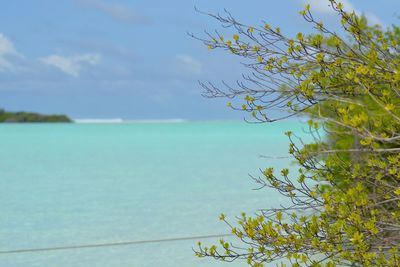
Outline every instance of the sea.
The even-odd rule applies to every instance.
[[[169,266],[177,267],[246,266],[245,262],[222,263],[210,258],[195,258],[198,241],[210,245],[219,243],[219,237],[230,233],[229,227],[218,219],[221,213],[226,214],[227,220],[234,225],[242,211],[254,215],[262,209],[273,207],[289,202],[272,189],[260,189],[252,178],[260,176],[260,170],[268,167],[297,169],[296,165],[288,156],[288,139],[283,133],[290,130],[307,139],[302,121],[292,120],[269,124],[257,124],[240,121],[227,121],[195,122],[177,120],[162,122],[143,121],[137,122],[50,124],[0,124],[0,267],[88,267]],[[240,247],[240,242],[230,237],[224,237]]]

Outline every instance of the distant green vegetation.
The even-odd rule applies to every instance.
[[[0,123],[14,123],[35,122],[42,122],[46,123],[61,122],[73,122],[70,118],[65,115],[43,115],[38,113],[26,112],[9,112],[2,109],[0,109]]]

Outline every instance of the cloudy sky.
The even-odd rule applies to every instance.
[[[136,0],[14,0],[2,2],[0,10],[0,106],[8,110],[23,110],[47,113],[63,113],[75,118],[161,119],[180,118],[197,120],[218,119],[239,119],[244,115],[227,109],[225,105],[226,100],[203,99],[197,80],[217,82],[223,81],[234,82],[246,70],[241,67],[239,59],[220,51],[209,51],[199,42],[189,37],[187,31],[203,36],[205,30],[210,31],[221,28],[214,20],[195,11],[194,7],[212,13],[223,12],[226,8],[238,19],[247,23],[257,24],[267,20],[272,25],[279,25],[284,33],[292,34],[310,29],[297,13],[307,1],[313,3],[315,14],[334,27],[337,17],[331,11],[324,0],[282,0],[278,1],[254,0],[243,1],[221,0],[176,0],[162,1]],[[370,21],[386,26],[399,23],[400,4],[398,0],[347,0],[342,1],[347,8],[366,15]]]

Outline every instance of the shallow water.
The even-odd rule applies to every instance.
[[[259,168],[288,166],[289,160],[260,159],[259,155],[281,156],[287,154],[288,142],[284,132],[290,129],[302,135],[301,126],[298,122],[288,122],[264,125],[239,122],[136,123],[122,124],[14,124],[0,125],[0,251],[22,249],[67,246],[220,234],[229,233],[228,227],[217,220],[221,211],[233,219],[243,211],[252,212],[286,202],[281,196],[270,190],[252,190],[257,187],[248,174],[259,175]],[[0,254],[0,266],[74,267],[99,266],[105,267],[134,266],[243,266],[243,263],[223,264],[210,259],[197,259],[192,250],[198,240],[180,241],[121,246],[11,254]],[[217,243],[218,238],[203,241],[204,243]]]

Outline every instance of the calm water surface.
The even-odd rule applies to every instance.
[[[287,154],[288,142],[283,133],[290,129],[302,135],[301,125],[297,122],[291,122],[263,125],[247,124],[243,122],[189,122],[177,123],[83,124],[14,124],[0,125],[0,251],[9,250],[156,239],[221,234],[228,233],[228,228],[217,219],[222,211],[232,218],[243,211],[252,212],[286,202],[277,193],[267,190],[253,191],[256,186],[248,174],[259,175],[259,169],[270,166],[283,167],[290,164],[290,160],[267,160],[259,155],[283,156]],[[0,254],[0,266],[15,267],[27,266],[44,267],[76,267],[177,266],[243,266],[244,264],[222,264],[209,259],[197,259],[191,249],[196,245],[196,240],[163,243],[16,254]],[[204,243],[214,243],[207,239]]]

